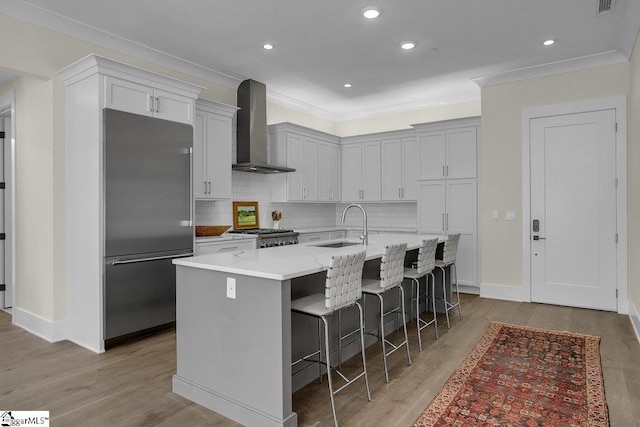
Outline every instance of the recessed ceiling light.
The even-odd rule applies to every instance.
[[[370,19],[374,19],[380,16],[381,12],[379,8],[372,6],[368,6],[370,7],[365,7],[361,12],[364,17]]]
[[[414,48],[415,46],[415,42],[411,41],[404,41],[400,43],[400,47],[404,50],[410,50]]]
[[[554,44],[555,44],[555,40],[551,39],[544,41],[543,44],[545,46],[550,46]]]
[[[351,88],[352,86],[352,84],[350,83],[345,83],[344,86],[346,88]]]
[[[271,50],[275,47],[273,45],[269,43],[265,43],[263,46],[264,49],[267,50]]]

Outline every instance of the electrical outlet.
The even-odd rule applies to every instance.
[[[494,220],[498,220],[499,218],[499,211],[497,210],[493,210],[492,213],[492,219]]]
[[[506,220],[509,221],[516,221],[516,212],[514,211],[506,211]]]
[[[227,280],[227,297],[233,299],[237,298],[236,297],[236,280],[237,279],[228,277]]]

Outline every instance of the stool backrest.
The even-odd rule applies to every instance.
[[[429,239],[423,240],[422,245],[419,249],[418,255],[417,266],[417,274],[422,275],[432,271],[435,267],[435,257],[438,243],[438,239],[437,238],[433,239]]]
[[[380,284],[383,289],[401,283],[404,278],[404,262],[407,246],[406,242],[405,244],[393,245],[389,245],[385,247],[385,251],[381,259],[380,276]]]
[[[444,244],[442,259],[443,263],[447,265],[454,263],[456,259],[459,240],[460,238],[460,232],[455,234],[451,234],[447,235],[447,239]]]
[[[339,309],[354,304],[362,295],[362,274],[366,251],[359,252],[331,257],[330,264],[327,273],[325,284],[325,307],[332,310]]]

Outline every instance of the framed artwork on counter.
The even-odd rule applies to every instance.
[[[252,201],[233,201],[233,213],[234,229],[244,229],[259,228],[259,215],[258,202]]]

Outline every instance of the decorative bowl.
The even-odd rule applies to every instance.
[[[195,226],[196,237],[200,237],[219,236],[232,227],[228,225],[218,225],[216,226]]]

